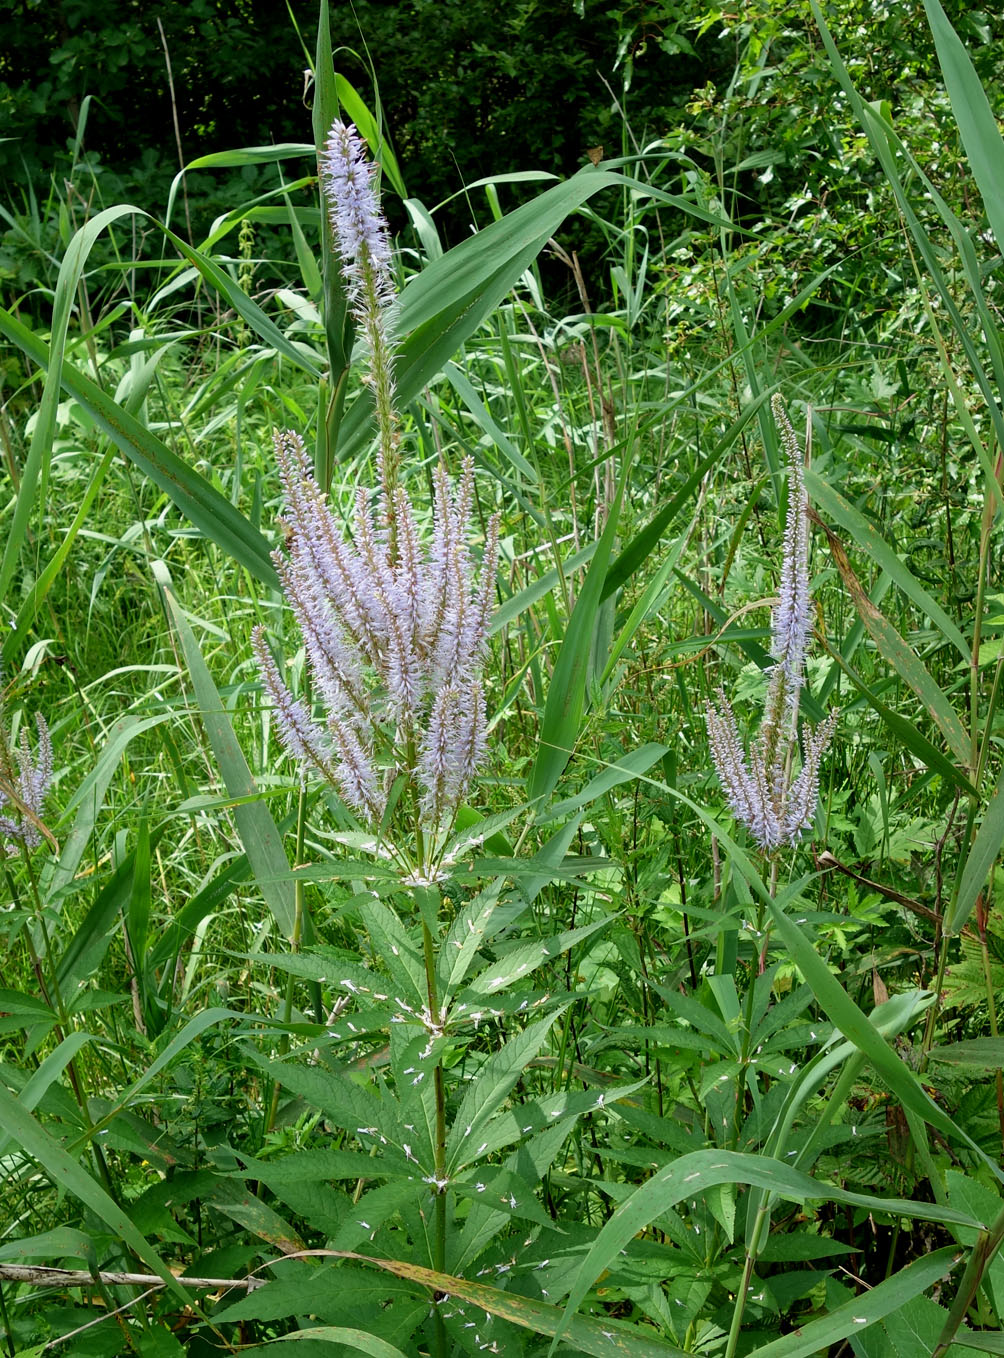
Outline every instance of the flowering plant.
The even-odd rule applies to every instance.
[[[706,720],[713,763],[734,814],[749,830],[760,847],[768,852],[796,844],[815,814],[820,762],[832,736],[836,719],[833,713],[816,729],[805,729],[801,769],[792,777],[792,767],[797,744],[797,720],[800,694],[804,681],[804,662],[812,625],[808,567],[807,499],[798,442],[779,395],[772,399],[772,412],[781,432],[789,469],[788,500],[779,596],[772,612],[772,659],[762,721],[747,755],[744,750],[733,709],[722,688],[718,689],[718,705],[707,703]]]

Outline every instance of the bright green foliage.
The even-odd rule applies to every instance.
[[[452,82],[407,96],[381,69],[396,6],[361,3],[384,103],[330,65],[339,37],[321,17],[317,124],[296,111],[287,143],[228,150],[202,167],[252,173],[255,188],[193,242],[152,201],[84,210],[73,189],[8,211],[23,246],[3,310],[4,732],[11,772],[32,712],[45,714],[57,759],[41,844],[4,860],[0,1013],[0,1340],[6,1352],[167,1355],[592,1355],[925,1358],[1004,1350],[1002,789],[1001,354],[997,327],[1004,143],[997,128],[998,20],[961,7],[749,4],[733,10],[587,3],[515,5],[480,39],[481,5],[409,5],[418,38],[402,60],[428,69],[433,10],[457,42]],[[314,145],[340,106],[368,136],[389,199],[408,188],[396,330],[401,476],[418,518],[430,516],[433,467],[474,458],[477,525],[502,516],[498,601],[488,666],[489,760],[444,841],[437,881],[405,881],[379,835],[285,760],[249,649],[252,629],[265,627],[293,693],[312,700],[268,552],[282,538],[269,429],[300,430],[339,517],[375,478],[373,413],[312,181]],[[604,124],[629,149],[650,59],[660,53],[691,73],[711,44],[730,55],[713,89],[688,86],[645,153],[518,185],[523,204],[508,213],[496,184],[470,193],[477,230],[454,247],[427,162],[443,98],[488,64],[518,82],[548,20],[618,35],[627,120]],[[814,821],[799,846],[763,856],[725,808],[709,759],[703,707],[721,684],[740,715],[762,691],[786,506],[771,401],[779,391],[806,452],[814,632],[798,729],[841,711]],[[470,125],[470,140],[498,171],[486,131],[529,123],[525,170],[552,169],[573,133],[541,125],[563,79],[575,103],[590,79],[578,49],[564,69],[535,69],[524,106]],[[122,26],[140,67],[153,60],[147,31]],[[128,85],[108,44],[109,96]],[[69,56],[51,77],[66,95]]]

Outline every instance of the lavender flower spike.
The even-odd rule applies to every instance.
[[[747,755],[744,750],[733,709],[722,689],[718,693],[718,706],[707,704],[706,721],[713,764],[735,817],[746,826],[760,847],[768,852],[796,844],[815,816],[820,762],[832,736],[837,714],[831,714],[817,729],[805,728],[801,771],[792,778],[792,762],[797,746],[796,733],[799,699],[804,680],[804,662],[812,625],[808,567],[808,506],[799,444],[779,396],[772,399],[772,411],[781,433],[789,467],[788,502],[778,603],[773,607],[771,652],[773,660],[760,727]]]
[[[35,721],[38,738],[37,757],[33,757],[26,729],[22,727],[17,749],[11,750],[6,730],[0,731],[0,806],[9,806],[12,813],[0,815],[0,839],[5,840],[4,849],[8,856],[17,854],[19,846],[34,848],[41,844],[42,834],[39,823],[53,775],[53,752],[47,724],[41,715],[36,714]]]
[[[801,456],[796,436],[779,395],[775,394],[771,401],[772,412],[781,434],[789,468],[788,497],[783,558],[778,601],[772,613],[772,657],[785,670],[789,686],[796,691],[801,684],[805,653],[812,626],[809,591],[807,501]]]
[[[485,753],[485,700],[481,679],[496,579],[498,521],[489,520],[480,573],[466,544],[472,529],[474,501],[473,463],[465,460],[459,482],[453,487],[442,467],[435,472],[435,502],[431,532],[423,541],[412,504],[399,485],[393,498],[393,528],[376,523],[367,492],[359,491],[351,534],[347,534],[315,481],[303,441],[289,430],[274,437],[286,505],[286,551],[273,554],[285,597],[299,627],[314,695],[325,716],[316,720],[304,702],[291,697],[260,628],[254,634],[254,649],[280,737],[288,753],[335,785],[344,801],[373,830],[382,831],[391,788],[402,773],[413,791],[396,795],[395,804],[416,811],[426,853],[434,856]],[[432,858],[418,867],[424,872],[436,866]]]
[[[367,160],[364,145],[354,125],[334,121],[319,163],[332,226],[350,307],[365,336],[370,358],[372,383],[379,434],[378,455],[385,521],[390,521],[398,468],[397,435],[392,362],[393,340],[389,311],[394,299],[389,232],[381,212],[374,184],[376,166]]]

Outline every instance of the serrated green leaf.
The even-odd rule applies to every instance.
[[[526,1062],[540,1050],[561,1010],[556,1010],[553,1014],[531,1025],[505,1043],[501,1049],[492,1053],[479,1069],[465,1091],[463,1099],[447,1138],[446,1149],[446,1165],[451,1174],[476,1161],[484,1154],[483,1130],[503,1104],[523,1073]]]

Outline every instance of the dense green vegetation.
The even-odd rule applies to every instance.
[[[487,40],[487,6],[412,4],[416,46],[383,76],[393,6],[356,6],[381,95],[322,7],[308,101],[270,89],[283,140],[229,117],[225,31],[263,63],[300,48],[295,30],[205,2],[199,9],[203,79],[189,125],[233,134],[181,182],[144,198],[134,164],[106,171],[78,147],[44,184],[45,128],[3,207],[3,676],[0,830],[6,843],[0,1036],[0,1345],[9,1355],[434,1354],[838,1355],[896,1358],[1004,1352],[1004,1095],[1001,757],[1003,358],[999,337],[1004,151],[991,103],[1002,90],[999,21],[959,5],[758,5],[730,14],[659,4],[562,7],[569,32],[589,22],[620,81],[618,102],[597,95],[586,57],[534,62],[554,6],[520,4]],[[363,542],[357,490],[378,485],[373,377],[337,264],[313,156],[336,116],[354,121],[379,163],[384,204],[396,233],[395,371],[400,482],[426,542],[445,521],[436,469],[475,468],[465,545],[495,588],[486,660],[488,758],[438,839],[419,809],[422,732],[396,747],[391,678],[367,679],[386,778],[376,830],[335,777],[300,776],[251,639],[309,708],[328,703],[269,554],[299,542],[275,464],[273,431],[302,436],[335,520]],[[785,409],[807,460],[812,626],[797,724],[762,760],[790,782],[832,712],[837,722],[802,838],[765,851],[722,791],[709,744],[708,703],[761,741],[794,508]],[[7,107],[73,106],[84,145],[89,93],[69,7],[23,7],[38,27],[33,76],[0,59]],[[157,47],[138,26],[102,116],[163,95]],[[440,99],[461,107],[466,178],[497,176],[440,211],[456,180],[434,169]],[[415,72],[448,69],[429,55],[434,12],[455,45],[457,94]],[[651,95],[650,54],[679,58],[678,84],[661,102]],[[166,8],[169,50],[190,33],[197,6]],[[221,176],[208,197],[183,197],[198,172]],[[546,120],[569,90],[570,122]]]

